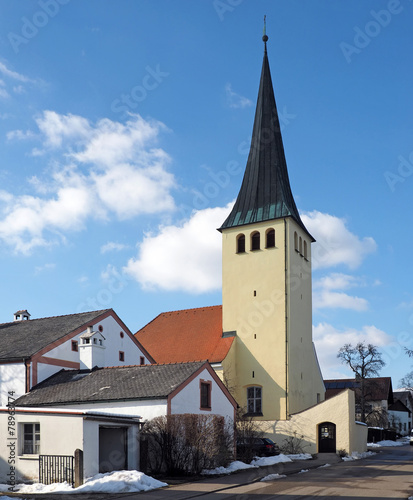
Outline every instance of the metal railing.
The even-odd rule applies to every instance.
[[[56,455],[39,455],[39,482],[48,485],[54,483],[66,482],[73,486],[74,484],[74,456]]]

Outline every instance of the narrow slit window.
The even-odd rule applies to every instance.
[[[299,252],[302,256],[303,251],[302,248],[302,239],[303,238],[299,237]]]
[[[298,237],[297,232],[294,232],[294,247],[297,252],[298,250]]]
[[[304,248],[304,257],[307,261],[308,257],[307,250],[307,243],[304,239],[304,244],[303,242]]]

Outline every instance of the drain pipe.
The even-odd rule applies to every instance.
[[[284,235],[285,269],[285,402],[286,420],[288,420],[288,408],[289,404],[288,393],[288,339],[288,299],[289,301],[287,284],[288,276],[288,255],[287,251],[288,247],[287,242],[287,227],[286,220],[284,217]]]

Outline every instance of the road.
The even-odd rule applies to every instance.
[[[383,448],[375,455],[362,460],[338,463],[330,467],[325,467],[311,470],[302,473],[289,475],[285,478],[267,482],[255,482],[240,486],[232,485],[229,477],[228,489],[212,492],[200,491],[200,484],[197,491],[189,492],[186,485],[176,486],[168,490],[153,492],[149,494],[139,495],[139,499],[149,498],[158,500],[199,498],[199,500],[267,500],[271,499],[284,500],[306,500],[311,499],[334,500],[338,498],[345,500],[381,500],[396,499],[407,500],[408,496],[413,496],[413,447],[408,445],[401,447]],[[138,499],[138,496],[122,496],[123,500]],[[234,475],[232,482],[237,482]],[[307,467],[304,461],[303,468]],[[178,494],[180,488],[182,495]]]
[[[311,499],[334,500],[338,498],[345,500],[387,500],[394,499],[407,500],[409,496],[413,496],[413,446],[406,445],[401,447],[380,448],[376,455],[360,460],[334,463],[328,467],[318,467],[319,463],[326,463],[319,456],[317,460],[253,469],[228,476],[211,478],[196,482],[184,483],[144,493],[79,494],[63,495],[56,494],[46,495],[22,495],[23,498],[32,499],[63,500],[69,498],[73,500],[187,500],[196,498],[200,500],[307,500]],[[288,474],[284,478],[266,482],[259,481],[263,476],[275,472]],[[311,467],[317,467],[304,472],[298,471]]]

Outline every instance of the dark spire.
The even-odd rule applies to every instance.
[[[268,39],[265,30],[265,17],[264,19],[264,33],[263,40],[265,48],[251,144],[249,155],[241,188],[234,206],[230,214],[221,227],[222,229],[286,217],[291,217],[308,233],[300,217],[291,191],[273,88],[267,54],[266,43]]]

